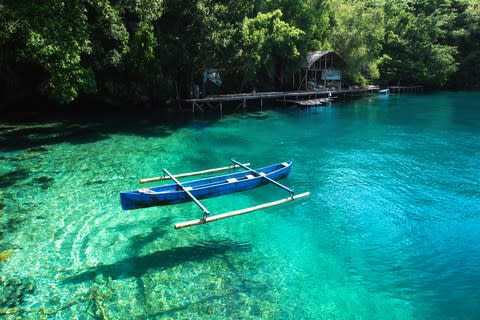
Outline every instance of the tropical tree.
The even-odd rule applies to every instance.
[[[88,35],[87,20],[84,3],[80,0],[63,2],[48,0],[29,2],[5,0],[5,4],[8,9],[19,22],[19,30],[18,34],[24,41],[24,46],[18,49],[18,53],[24,62],[32,62],[41,66],[48,75],[47,87],[49,92],[55,100],[64,103],[72,102],[81,92],[93,92],[95,88],[94,74],[90,68],[82,65],[82,56],[90,54],[92,50]]]
[[[202,84],[204,69],[215,68],[221,71],[223,83],[217,92],[241,91],[256,88],[266,90],[283,89],[283,79],[298,70],[304,63],[307,52],[313,50],[336,50],[345,60],[344,78],[351,83],[365,83],[376,80],[393,83],[420,83],[434,87],[472,87],[480,85],[480,5],[478,0],[411,0],[407,1],[385,0],[185,0],[75,0],[67,1],[45,0],[29,1],[3,0],[0,5],[0,103],[4,104],[36,95],[48,96],[57,103],[68,104],[83,97],[113,104],[159,105],[169,97],[186,97],[195,83]]]
[[[334,50],[340,54],[345,60],[345,65],[344,76],[349,82],[364,84],[370,80],[374,80],[379,78],[378,64],[382,61],[381,56],[381,41],[384,37],[384,15],[383,8],[380,3],[363,1],[339,1],[332,5],[335,15],[333,21],[332,30],[329,35],[329,40]]]
[[[391,0],[387,0],[385,5],[386,23],[385,38],[383,42],[383,51],[385,58],[381,66],[382,76],[386,81],[398,83],[414,82],[436,87],[445,85],[450,77],[457,69],[457,64],[455,57],[457,51],[456,47],[447,43],[448,27],[450,21],[454,20],[455,11],[451,9],[449,1],[428,1],[421,0],[404,3]]]
[[[301,30],[289,24],[281,19],[283,14],[280,9],[266,13],[258,13],[256,17],[243,19],[241,43],[237,52],[235,68],[237,75],[242,81],[243,86],[263,88],[272,88],[275,84],[275,76],[284,72],[291,72],[301,64],[303,56],[300,49],[302,44],[302,38],[305,33]]]
[[[456,3],[458,13],[457,18],[451,26],[450,31],[450,37],[449,41],[457,46],[459,52],[457,59],[459,66],[458,72],[454,75],[450,81],[450,85],[457,88],[472,87],[480,87],[480,65],[478,62],[480,59],[480,2],[473,0],[464,0]]]

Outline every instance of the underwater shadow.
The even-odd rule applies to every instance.
[[[119,118],[116,122],[114,118],[107,121],[102,119],[90,122],[74,121],[70,120],[44,124],[39,123],[22,126],[12,127],[8,130],[4,130],[0,131],[0,151],[13,151],[41,147],[63,143],[68,143],[74,145],[86,144],[108,139],[111,134],[118,134],[131,135],[145,137],[165,137],[171,135],[177,127],[171,126],[161,125],[152,121],[137,120],[133,119],[127,121],[124,119]]]
[[[3,174],[0,175],[0,188],[5,188],[10,187],[17,184],[17,183],[26,179],[30,176],[30,172],[28,170],[24,169],[18,169],[14,171],[13,171]]]
[[[66,142],[73,144],[81,144],[99,141],[107,138],[95,124],[87,126],[78,124],[58,123],[50,124],[36,124],[16,127],[0,133],[0,140],[1,144],[0,151],[12,151],[57,144]]]
[[[162,238],[168,233],[171,228],[172,222],[171,218],[166,217],[154,221],[158,226],[152,227],[151,232],[145,233],[138,235],[134,235],[129,238],[129,245],[131,254],[136,256],[141,253],[141,250],[146,246],[154,242],[158,239]],[[112,232],[125,234],[129,232],[133,227],[129,224],[124,224],[112,227],[106,229]]]
[[[178,129],[188,127],[195,127],[199,124],[193,117],[189,108],[173,111],[166,109],[127,109],[123,110],[111,109],[104,109],[100,108],[68,111],[35,112],[23,120],[20,114],[12,113],[0,121],[0,151],[14,151],[34,147],[53,145],[61,143],[84,144],[106,139],[112,134],[119,134],[146,137],[167,137],[173,134]],[[214,113],[204,115],[205,120],[201,126],[207,127],[223,118]],[[251,117],[260,118],[266,117],[265,113],[255,114]]]
[[[130,246],[132,251],[136,254],[144,247],[156,241],[157,239],[162,238],[166,235],[168,231],[166,227],[156,227],[151,230],[153,231],[145,235],[137,235],[132,237],[130,241]],[[162,225],[169,226],[172,224],[170,219],[161,219],[158,223]]]
[[[228,252],[251,251],[251,245],[237,243],[230,241],[217,241],[185,247],[181,247],[157,252],[143,256],[125,259],[109,265],[100,265],[89,270],[66,278],[62,283],[69,283],[76,284],[93,280],[99,274],[116,279],[128,277],[139,277],[151,270],[164,270],[189,262],[200,262]]]

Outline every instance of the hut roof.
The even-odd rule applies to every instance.
[[[333,51],[312,51],[307,53],[307,63],[306,67],[309,68],[318,60],[324,56],[329,54],[333,54],[334,55],[340,59],[340,61],[343,61],[343,58],[337,53]]]

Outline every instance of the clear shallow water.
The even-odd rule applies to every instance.
[[[91,319],[396,319],[475,319],[479,311],[480,285],[480,93],[443,93],[433,95],[374,97],[328,107],[304,109],[283,108],[257,113],[230,115],[214,120],[195,120],[182,125],[169,126],[152,120],[144,121],[119,118],[108,122],[57,122],[16,126],[7,123],[0,125],[0,245],[2,293],[5,297],[0,306],[0,317],[9,318]],[[230,158],[251,162],[254,167],[294,159],[292,174],[282,182],[300,192],[311,191],[311,196],[305,200],[198,227],[175,231],[173,223],[200,217],[200,211],[191,203],[126,212],[120,209],[118,191],[138,188],[137,178],[159,175],[163,166],[175,173],[227,165]],[[285,192],[270,185],[250,191],[203,201],[212,212],[223,212],[285,197]]]

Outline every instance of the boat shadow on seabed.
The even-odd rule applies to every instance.
[[[107,265],[100,265],[83,272],[70,276],[63,280],[64,283],[71,283],[76,284],[88,281],[93,281],[100,274],[113,280],[121,278],[132,277],[140,277],[150,270],[164,270],[189,262],[200,262],[232,251],[237,252],[242,252],[251,251],[252,247],[248,244],[243,244],[228,240],[219,240],[211,242],[198,244],[190,246],[174,248],[162,251],[155,252],[144,256],[132,257]]]

